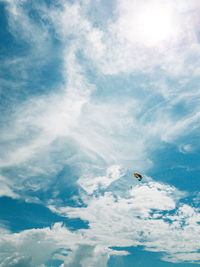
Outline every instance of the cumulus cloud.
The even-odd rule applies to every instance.
[[[106,193],[102,196],[96,197],[89,199],[87,208],[64,208],[59,211],[64,215],[65,211],[68,216],[73,217],[79,216],[83,219],[88,219],[90,223],[90,229],[88,234],[93,241],[94,235],[99,245],[100,243],[110,246],[131,246],[144,245],[146,250],[163,252],[170,255],[171,261],[175,260],[177,253],[187,252],[183,261],[187,259],[187,253],[196,253],[199,249],[197,236],[200,230],[199,225],[199,210],[187,205],[176,204],[185,194],[178,192],[175,188],[154,182],[150,182],[141,186],[137,186],[130,190],[125,197],[114,196],[112,193]],[[190,256],[188,256],[188,261],[190,260]],[[166,212],[165,216],[162,212]],[[167,260],[167,257],[162,258]],[[173,215],[170,215],[171,211]],[[195,260],[198,262],[198,258]]]
[[[91,196],[84,200],[87,206],[78,208],[62,207],[58,208],[54,207],[49,207],[60,214],[74,218],[78,217],[89,221],[89,229],[82,229],[72,232],[58,222],[51,228],[37,229],[27,230],[16,234],[8,233],[1,233],[1,251],[4,251],[6,246],[6,253],[0,253],[2,261],[9,261],[11,251],[17,251],[17,258],[29,260],[32,256],[32,263],[35,267],[44,264],[50,259],[58,259],[64,262],[64,266],[69,266],[73,264],[79,266],[106,266],[111,255],[127,255],[126,250],[116,251],[110,247],[122,247],[143,245],[145,250],[163,253],[162,260],[173,262],[198,262],[199,254],[199,245],[198,238],[200,230],[199,222],[200,218],[199,210],[186,204],[181,204],[181,200],[186,195],[171,186],[151,181],[141,185],[136,185],[131,189],[129,188],[123,196],[119,196],[110,191],[95,197]]]

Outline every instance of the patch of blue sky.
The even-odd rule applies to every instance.
[[[45,262],[45,266],[49,267],[54,266],[54,267],[58,267],[62,266],[63,262],[63,260],[47,260],[49,261]]]
[[[60,222],[70,230],[73,231],[80,229],[88,229],[88,222],[82,220],[78,218],[74,219],[69,218],[60,216],[54,213],[47,208],[43,205],[38,204],[34,203],[29,203],[22,200],[14,199],[7,197],[0,197],[0,221],[5,224],[8,229],[15,233],[25,230],[36,228],[41,228],[50,227],[57,222]]]
[[[146,266],[151,267],[180,267],[178,266],[185,267],[198,267],[198,264],[192,263],[177,263],[165,262],[160,260],[161,258],[164,254],[162,253],[156,252],[158,253],[146,251],[143,246],[138,246],[136,247],[125,247],[121,248],[117,247],[113,247],[113,249],[118,250],[128,251],[131,255],[123,256],[118,256],[112,255],[109,260],[107,266],[110,267],[123,267],[127,266],[132,267],[142,267]]]
[[[152,153],[152,159],[154,163],[154,167],[149,170],[149,174],[157,180],[165,182],[170,184],[184,191],[193,192],[199,191],[200,187],[198,182],[200,173],[198,160],[199,156],[199,150],[192,153],[181,153],[178,149],[177,144],[170,144],[168,143],[164,145],[160,149]],[[192,137],[189,137],[185,140],[191,141]],[[193,142],[192,145],[193,147]]]
[[[72,169],[70,166],[64,166],[56,175],[56,179],[51,179],[54,181],[49,185],[47,190],[43,189],[39,191],[37,197],[45,202],[46,202],[50,199],[55,199],[56,208],[57,207],[66,205],[67,206],[76,207],[84,207],[85,205],[81,198],[80,197],[80,190],[77,184],[77,181],[79,177]]]

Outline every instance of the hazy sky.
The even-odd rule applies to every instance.
[[[82,1],[60,0],[0,0],[0,195],[0,267],[180,267],[194,267],[200,265],[200,142],[200,5],[198,0],[86,0]],[[132,176],[136,170],[145,178],[140,182]]]

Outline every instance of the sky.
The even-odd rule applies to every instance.
[[[33,0],[0,0],[0,172],[0,267],[196,267],[200,265],[200,146],[199,142],[200,118],[200,5],[198,0],[83,0]],[[141,182],[134,178],[134,172],[140,172],[144,178]]]

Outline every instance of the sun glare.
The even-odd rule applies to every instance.
[[[148,44],[153,45],[170,38],[173,32],[174,28],[173,18],[172,14],[169,9],[165,9],[160,7],[158,8],[147,8],[142,11],[141,12],[137,17],[137,27],[138,33],[141,39]]]

